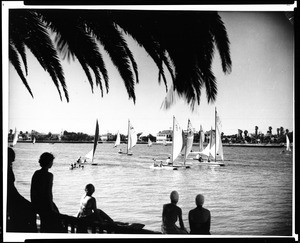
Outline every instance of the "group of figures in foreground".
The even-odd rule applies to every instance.
[[[39,232],[48,233],[66,233],[62,220],[62,215],[53,201],[52,187],[53,185],[53,174],[48,171],[52,166],[54,159],[53,154],[46,152],[41,155],[39,159],[40,169],[34,172],[31,182],[30,196],[31,202],[24,198],[17,190],[14,184],[15,178],[12,168],[12,164],[15,159],[15,153],[12,148],[8,148],[8,173],[7,196],[7,232],[38,232],[38,228],[36,222],[36,215],[38,214],[40,218],[40,228]],[[88,222],[92,222],[96,221],[102,223],[113,225],[120,223],[113,220],[104,212],[97,208],[96,199],[92,196],[96,188],[91,184],[87,184],[85,188],[85,194],[81,197],[80,206],[76,217],[83,220],[79,221],[84,223],[82,229],[79,224],[77,231],[79,233],[88,233],[84,225]],[[177,191],[172,191],[170,195],[171,202],[167,204],[163,205],[162,220],[162,232],[166,234],[186,234],[189,232],[185,229],[182,217],[182,210],[177,205],[179,199],[179,195]],[[204,202],[204,196],[200,194],[196,196],[196,203],[197,207],[189,211],[190,234],[210,234],[210,222],[211,220],[210,211],[202,207]],[[175,224],[179,221],[180,228]]]

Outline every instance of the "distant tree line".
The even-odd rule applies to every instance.
[[[276,129],[277,133],[275,134],[272,133],[272,128],[270,125],[266,134],[265,134],[261,132],[258,132],[258,126],[255,126],[255,131],[253,134],[249,134],[248,130],[244,130],[238,129],[238,133],[230,136],[226,136],[223,134],[221,135],[222,139],[223,142],[232,143],[281,143],[285,143],[286,141],[286,134],[291,142],[293,142],[293,132],[289,132],[289,130],[282,127]]]
[[[222,131],[221,136],[223,143],[286,143],[286,134],[291,142],[293,142],[293,132],[289,132],[289,130],[282,127],[278,128],[276,134],[272,134],[272,127],[270,126],[266,134],[257,131],[259,127],[255,126],[255,132],[251,134],[246,130],[238,129],[237,134],[229,135],[225,135]],[[71,132],[65,131],[60,134],[54,134],[50,132],[47,134],[40,133],[34,130],[29,133],[27,130],[26,132],[20,131],[18,135],[18,140],[29,141],[34,139],[37,141],[62,141],[90,142],[94,140],[94,137],[95,136],[80,132]],[[152,142],[156,142],[156,136],[149,134],[145,136],[142,136],[142,133],[137,133],[138,141],[147,143],[149,137]],[[106,137],[105,136],[105,141],[111,141],[111,142],[116,140],[117,134],[108,133]],[[198,144],[200,136],[199,132],[194,132],[194,142]],[[11,128],[8,135],[8,141],[12,141],[14,136],[13,130]],[[208,142],[210,135],[210,130],[204,133],[205,137],[204,142]],[[121,134],[120,135],[121,142],[127,142],[127,135]],[[101,134],[99,137],[99,141],[103,140]]]

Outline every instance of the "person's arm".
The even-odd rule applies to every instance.
[[[52,192],[53,184],[53,174],[49,173],[49,175],[47,187],[47,198],[49,202],[53,202],[53,196]]]
[[[190,229],[191,233],[192,232],[194,227],[192,214],[190,210],[189,212],[188,217]]]
[[[53,179],[54,177],[52,173],[49,173],[48,186],[47,195],[48,201],[50,205],[50,207],[52,210],[53,211],[59,213],[59,211],[57,207],[53,201],[53,196],[52,192],[53,184]]]
[[[182,229],[184,229],[184,224],[182,218],[182,211],[180,208],[179,213],[179,215],[178,215],[180,227]]]
[[[162,223],[164,226],[165,220],[165,205],[163,205],[162,216]]]
[[[82,202],[83,198],[82,200],[83,196],[80,201],[79,206],[78,213],[77,211],[76,217],[79,217],[82,211]]]
[[[210,232],[211,219],[211,215],[209,211],[208,225],[208,231]]]
[[[91,197],[91,207],[94,213],[95,212],[96,212],[97,209],[96,200],[94,197]]]

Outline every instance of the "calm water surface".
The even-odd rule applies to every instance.
[[[191,159],[192,169],[174,171],[164,170],[151,170],[152,158],[166,158],[171,151],[171,146],[154,145],[150,148],[145,145],[138,144],[133,150],[134,156],[121,155],[117,153],[120,148],[113,148],[113,144],[99,144],[95,156],[94,162],[99,162],[98,166],[86,165],[84,169],[69,170],[69,165],[92,149],[93,144],[32,144],[18,143],[14,148],[17,157],[13,167],[16,179],[16,187],[23,196],[30,201],[30,186],[31,178],[35,170],[40,169],[38,162],[39,156],[44,152],[51,152],[56,156],[53,167],[49,170],[54,174],[53,196],[55,202],[62,214],[75,215],[79,208],[79,202],[86,184],[93,183],[96,189],[94,195],[97,201],[97,207],[102,209],[117,221],[143,223],[146,229],[160,231],[162,206],[169,201],[169,195],[172,190],[177,190],[180,196],[178,204],[182,209],[184,224],[189,230],[188,212],[195,207],[195,196],[201,192],[205,197],[204,207],[208,208],[212,214],[211,231],[212,235],[282,235],[286,236],[292,234],[292,208],[293,162],[292,155],[281,154],[282,148],[258,148],[224,147],[225,167],[214,167],[202,166]],[[126,144],[122,144],[121,148],[125,149]]]

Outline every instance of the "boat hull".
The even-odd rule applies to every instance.
[[[162,166],[158,165],[155,166],[153,165],[150,166],[151,169],[160,170],[173,170],[184,169],[188,169],[192,167],[189,165],[160,165]]]
[[[133,155],[133,153],[119,152],[117,153],[119,154],[131,156]]]
[[[204,162],[199,162],[198,165],[211,166],[225,166],[225,164],[221,162],[214,162],[202,161]]]

